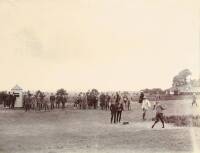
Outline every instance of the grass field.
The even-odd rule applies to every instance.
[[[141,116],[142,114],[140,104],[133,102],[131,111],[123,111],[122,121],[128,121],[129,125],[115,124],[110,124],[110,111],[94,110],[73,110],[71,107],[64,110],[56,110],[49,112],[25,112],[22,110],[0,110],[0,153],[80,153],[101,153],[99,152],[108,153],[143,153],[141,152],[150,153],[175,153],[173,152],[183,153],[198,152],[200,144],[200,129],[196,127],[195,128],[187,127],[176,127],[170,124],[167,124],[165,129],[161,129],[161,123],[158,123],[154,129],[150,129],[153,122],[151,119],[155,114],[150,109],[148,113],[148,118],[146,121],[142,121]],[[166,105],[167,109],[165,113],[167,115],[175,115],[198,114],[200,107],[191,107],[191,101],[170,101],[162,102]]]

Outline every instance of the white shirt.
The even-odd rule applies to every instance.
[[[149,110],[147,109],[151,107],[150,101],[148,99],[144,99],[142,103],[142,109],[144,109]]]

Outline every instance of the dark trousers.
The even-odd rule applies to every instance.
[[[11,107],[13,110],[15,106],[15,102],[13,100],[11,103]]]
[[[193,101],[192,103],[192,107],[195,103],[196,106],[198,106],[196,101]]]
[[[39,111],[43,109],[43,104],[42,103],[38,103],[38,109]]]
[[[36,106],[39,111],[39,105],[40,105],[38,101],[36,105]]]
[[[104,104],[102,103],[100,103],[100,106],[103,111],[104,108]]]
[[[60,102],[56,102],[56,108],[60,108]]]
[[[26,112],[30,110],[30,105],[29,104],[25,104],[25,110]]]
[[[116,123],[116,112],[111,112],[111,124],[114,120],[114,123]]]
[[[106,110],[109,110],[109,102],[106,102],[106,107],[105,105]]]
[[[34,103],[31,104],[31,109],[36,110],[36,104]]]
[[[54,109],[54,104],[55,103],[51,102],[51,109]]]
[[[7,102],[5,101],[3,101],[4,107],[4,109],[7,105]]]
[[[160,120],[163,126],[164,129],[164,120],[163,113],[157,113],[156,115],[156,119],[153,125],[152,124],[152,129],[155,125],[155,124],[159,122],[159,120]]]
[[[94,102],[94,109],[97,109],[97,103],[99,102]]]
[[[49,107],[47,103],[44,103],[44,106],[43,104],[45,111],[50,109],[49,108]]]
[[[65,102],[62,102],[62,109],[66,108],[65,107]]]
[[[117,122],[120,122],[121,121],[121,117],[122,111],[117,111]]]

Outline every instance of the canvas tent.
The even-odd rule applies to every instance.
[[[18,85],[14,86],[11,90],[11,94],[12,92],[16,97],[15,107],[23,107],[23,89],[19,86]]]

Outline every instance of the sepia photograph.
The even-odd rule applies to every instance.
[[[0,128],[0,153],[200,153],[200,0],[194,0],[0,0]]]

